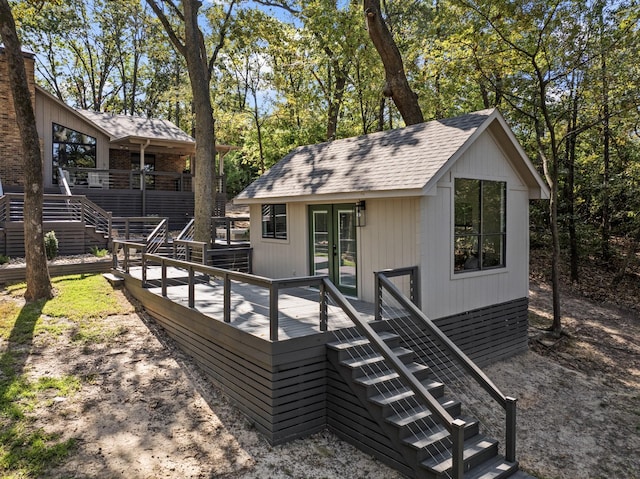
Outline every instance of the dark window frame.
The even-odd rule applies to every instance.
[[[501,269],[506,268],[507,221],[507,183],[503,181],[462,178],[454,178],[454,217],[453,268],[455,274]],[[464,187],[463,182],[467,182],[467,192],[474,193],[473,187],[477,186],[477,198],[471,195],[461,198],[463,194],[459,193]],[[492,189],[500,194],[490,197]],[[468,246],[475,246],[475,251]]]
[[[54,182],[58,182],[58,166],[63,169],[70,168],[97,168],[97,138],[74,129],[54,122],[52,122],[52,161]],[[77,164],[77,158],[72,154],[81,150],[85,150],[80,153],[81,158],[87,158],[92,160],[92,166]],[[75,176],[86,180],[86,173]],[[66,158],[61,158],[61,153],[64,149]],[[65,133],[64,137],[60,137],[63,132]]]
[[[262,238],[269,239],[287,240],[287,211],[286,204],[279,203],[275,204],[261,204],[262,220]]]

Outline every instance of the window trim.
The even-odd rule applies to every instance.
[[[504,273],[508,271],[507,252],[507,228],[508,206],[507,202],[508,196],[508,184],[506,180],[500,180],[493,178],[474,178],[461,176],[453,178],[451,201],[452,206],[451,223],[451,252],[450,256],[451,260],[451,275],[452,279],[499,273]],[[476,236],[478,240],[478,244],[482,245],[483,237],[502,235],[502,264],[495,266],[483,266],[481,260],[478,268],[456,270],[456,260],[455,256],[456,246],[456,238],[464,236]],[[480,213],[479,228],[479,233],[459,234],[456,233],[456,180],[466,180],[477,181],[479,185],[478,205]],[[483,230],[484,221],[483,216],[483,185],[486,183],[496,183],[502,185],[502,199],[503,205],[502,210],[502,221],[503,227],[501,233],[491,232],[486,234]]]
[[[286,203],[266,203],[261,205],[260,214],[261,212],[261,238],[269,240],[288,241],[288,209]],[[284,231],[280,231],[278,228],[279,225],[278,218],[284,217]],[[270,231],[264,227],[266,223],[270,225]],[[281,207],[284,211],[276,211],[276,207]],[[265,216],[268,216],[268,221],[265,221]],[[264,210],[268,207],[268,211]]]
[[[92,154],[94,164],[93,169],[97,169],[98,163],[98,138],[70,127],[68,127],[56,122],[52,122],[51,125],[52,138],[51,149],[51,163],[53,171],[53,183],[57,185],[58,179],[58,167],[65,169],[71,167],[68,165],[61,165],[59,157],[56,154],[56,145],[71,145],[87,147],[91,147],[93,150],[93,156]],[[72,141],[64,141],[56,138],[56,128],[67,130],[74,134],[79,134],[91,141],[88,143],[83,143]],[[72,166],[72,168],[78,168],[77,164],[76,166]]]

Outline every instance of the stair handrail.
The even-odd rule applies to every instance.
[[[360,333],[365,335],[372,345],[389,363],[406,384],[439,420],[452,436],[452,469],[453,479],[463,479],[464,471],[464,462],[463,458],[465,421],[453,418],[413,374],[367,322],[363,321],[353,306],[330,280],[326,277],[321,281],[325,290],[352,321]]]
[[[195,225],[195,220],[196,219],[192,218],[176,237],[177,240],[192,240],[194,235]]]
[[[517,399],[504,395],[500,390],[483,371],[434,324],[418,307],[406,298],[393,282],[388,279],[384,272],[376,273],[380,287],[384,287],[401,306],[409,310],[414,317],[419,319],[422,323],[460,363],[475,381],[505,410],[506,419],[505,457],[508,461],[515,462],[515,441],[516,437],[515,430],[516,408]]]
[[[169,233],[168,235],[168,218],[163,218],[154,229],[146,238],[146,245],[145,252],[153,254],[156,254],[157,252],[164,243],[165,246],[168,242]]]
[[[82,218],[85,223],[93,227],[98,231],[106,234],[111,241],[112,233],[112,226],[113,218],[112,213],[105,210],[84,196],[80,196],[82,207]]]
[[[72,195],[69,184],[67,180],[67,176],[65,174],[65,169],[64,171],[60,165],[57,169],[58,173],[58,183],[63,194],[67,196],[72,196]],[[68,170],[67,173],[68,175]]]

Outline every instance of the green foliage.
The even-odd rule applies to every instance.
[[[45,248],[45,252],[48,260],[52,260],[57,256],[58,252],[58,240],[56,236],[55,231],[50,231],[45,234],[44,238]]]
[[[0,265],[8,263],[10,260],[11,259],[7,256],[0,254]]]
[[[90,249],[91,254],[92,254],[97,257],[101,258],[106,256],[110,253],[107,249],[96,247],[98,246],[92,246]]]
[[[558,162],[549,172],[557,175],[561,237],[568,238],[570,220],[582,225],[578,231],[580,248],[591,248],[597,235],[602,240],[603,216],[609,212],[609,235],[634,239],[639,233],[640,138],[637,127],[640,74],[636,54],[640,47],[637,3],[630,0],[496,2],[492,0],[441,0],[437,2],[409,2],[390,0],[381,3],[391,31],[403,57],[408,78],[427,120],[498,106],[541,174],[543,155]],[[326,141],[332,119],[336,121],[335,138],[344,138],[403,125],[392,101],[381,96],[385,81],[384,68],[364,29],[362,2],[279,0],[270,9],[258,8],[254,2],[237,2],[227,36],[212,67],[211,96],[215,112],[217,141],[241,147],[224,160],[230,196],[236,193],[297,146]],[[170,119],[188,132],[193,131],[192,96],[184,59],[174,50],[158,20],[136,0],[104,2],[72,0],[65,2],[13,2],[25,46],[38,53],[40,83],[72,105],[122,113],[137,113]],[[218,34],[224,22],[227,2],[203,4],[207,49],[213,52],[220,43]],[[534,210],[532,217],[535,231],[549,230],[548,212]],[[608,111],[609,160],[605,166],[604,117]],[[568,178],[572,170],[575,180],[572,186]]]

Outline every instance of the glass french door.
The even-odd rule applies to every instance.
[[[357,249],[355,219],[355,204],[337,204],[335,205],[313,205],[309,207],[310,223],[310,241],[311,275],[327,275],[334,284],[345,294],[357,296]]]

